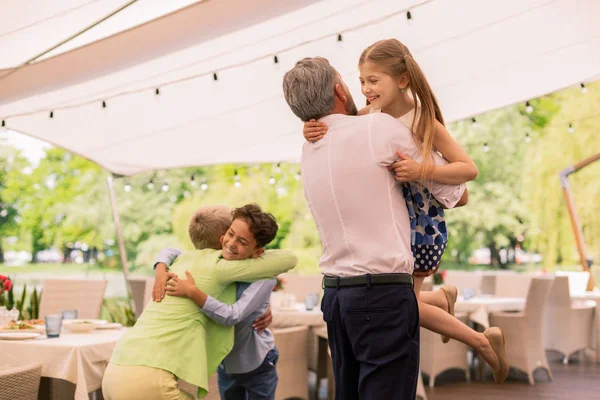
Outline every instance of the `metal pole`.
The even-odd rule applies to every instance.
[[[584,271],[590,272],[587,290],[592,291],[595,285],[595,280],[591,273],[582,230],[577,213],[574,201],[568,179],[569,175],[596,161],[600,160],[600,153],[597,154],[561,171],[559,174],[561,184],[565,197],[573,231],[575,238],[578,251],[580,258],[580,262]]]
[[[128,301],[133,310],[135,310],[135,306],[129,281],[129,273],[127,259],[123,234],[119,216],[113,182],[114,180],[111,174],[107,179],[107,183],[110,201],[113,214],[113,218],[117,235],[118,242],[122,266],[122,271],[124,276],[128,298]]]

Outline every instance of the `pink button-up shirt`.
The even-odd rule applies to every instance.
[[[315,143],[304,143],[301,165],[305,195],[320,235],[323,251],[320,261],[320,267],[323,274],[333,276],[352,276],[365,274],[394,273],[412,273],[414,264],[410,246],[410,229],[408,213],[401,189],[386,167],[398,159],[397,150],[414,159],[420,159],[421,155],[406,125],[386,114],[373,113],[361,117],[332,114],[319,120],[328,124],[329,130],[323,139]],[[440,203],[449,208],[453,207],[461,197],[465,189],[464,185],[445,185],[432,183],[431,191]],[[436,155],[436,163],[444,163],[443,159]]]

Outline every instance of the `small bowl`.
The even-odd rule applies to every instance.
[[[93,323],[89,322],[90,323],[84,322],[69,322],[63,321],[63,326],[67,329],[73,333],[86,333],[91,332],[97,329],[97,325]]]

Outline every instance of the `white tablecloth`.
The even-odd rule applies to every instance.
[[[595,314],[595,330],[596,342],[595,346],[596,354],[596,361],[600,363],[600,291],[596,291],[594,292],[586,292],[582,294],[576,295],[571,296],[572,300],[579,301],[593,301],[596,303]]]
[[[88,400],[88,393],[100,388],[103,375],[115,345],[126,329],[116,330],[99,330],[89,333],[76,334],[63,332],[60,337],[50,339],[43,336],[32,340],[16,341],[0,340],[0,353],[3,365],[11,365],[20,366],[38,363],[42,364],[42,376],[66,380],[76,385],[75,400]]]
[[[512,311],[523,311],[525,306],[525,298],[519,298],[501,297],[481,295],[482,296],[475,296],[467,300],[466,300],[461,296],[458,297],[455,307],[455,312],[464,312],[468,314],[470,320],[479,324],[486,328],[489,328],[489,314],[493,312]]]
[[[309,311],[306,310],[305,304],[301,303],[297,303],[294,309],[290,310],[283,310],[272,308],[273,319],[272,326],[274,328],[282,328],[301,325],[312,327],[319,326],[324,326],[325,324],[322,313],[319,305]]]

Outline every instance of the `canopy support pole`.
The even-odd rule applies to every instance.
[[[135,306],[129,281],[129,273],[127,257],[122,229],[119,216],[118,207],[114,190],[114,179],[113,175],[107,176],[107,183],[110,201],[113,215],[113,219],[117,236],[121,261],[122,269],[125,281],[128,299],[128,302],[135,312]]]
[[[563,189],[575,239],[580,258],[580,262],[584,271],[590,272],[591,261],[588,258],[581,226],[578,217],[572,193],[568,179],[569,175],[578,171],[596,161],[600,160],[600,153],[599,153],[566,168],[559,173],[559,178]],[[595,278],[590,274],[587,290],[592,291],[595,286]]]

